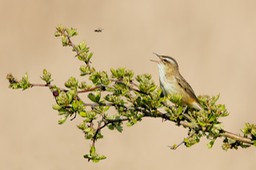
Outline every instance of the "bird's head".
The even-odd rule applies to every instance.
[[[178,65],[177,61],[173,58],[169,56],[161,55],[160,55],[156,53],[152,53],[154,54],[161,60],[150,60],[157,63],[158,63],[158,65],[159,69],[163,69],[165,72],[172,71],[170,72],[177,71],[178,71]]]

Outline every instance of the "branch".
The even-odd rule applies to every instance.
[[[231,132],[225,130],[221,130],[224,132],[220,133],[220,136],[225,137],[244,143],[252,145],[253,143],[253,142],[250,138],[244,137],[238,134],[235,134]],[[93,138],[93,143],[95,143],[96,139],[97,138],[95,138],[100,130],[104,128],[109,124],[116,122],[128,121],[129,119],[127,118],[125,119],[107,120],[102,121],[105,122],[103,126],[98,127],[95,134]],[[161,114],[156,115],[141,109],[137,108],[138,111],[143,112],[145,117],[159,117],[165,120],[168,120],[169,118],[170,117],[166,114],[159,112]],[[84,103],[85,106],[89,106],[93,107],[98,106],[114,106],[114,104],[110,103],[99,104],[97,103]],[[77,93],[82,93],[89,92],[93,91],[102,87],[103,86],[95,86],[95,87],[83,90],[78,91]],[[31,87],[47,87],[51,88],[55,87],[53,85],[45,84],[31,84]],[[188,128],[192,128],[191,124],[185,121],[180,121],[179,124],[183,126]],[[129,89],[140,93],[145,94],[145,93],[139,90],[129,86]],[[125,85],[121,80],[116,80],[112,79],[113,82],[118,83]],[[62,91],[68,91],[65,89],[59,89]],[[135,83],[132,84],[138,87]],[[73,120],[75,117],[71,119]]]
[[[175,123],[175,125],[185,128],[188,132],[187,137],[179,144],[174,147],[175,149],[184,143],[187,148],[199,142],[202,137],[209,139],[208,147],[212,147],[216,139],[220,138],[224,138],[222,147],[224,150],[231,149],[237,149],[240,147],[244,148],[252,146],[256,146],[256,125],[247,123],[242,130],[243,135],[241,135],[224,130],[221,121],[218,120],[229,115],[225,105],[217,103],[219,96],[215,96],[211,97],[207,95],[198,97],[200,104],[206,109],[198,111],[188,107],[180,105],[181,97],[177,95],[167,96],[163,96],[161,88],[153,81],[150,74],[145,74],[134,76],[133,72],[124,68],[110,69],[110,74],[105,71],[98,71],[90,66],[93,53],[90,52],[88,47],[84,41],[76,45],[72,40],[72,37],[77,35],[76,29],[57,26],[55,36],[61,37],[63,47],[70,46],[75,53],[75,58],[83,62],[83,65],[79,68],[84,81],[80,82],[74,77],[70,77],[64,84],[65,89],[52,84],[53,80],[50,73],[44,68],[41,78],[45,83],[30,83],[27,73],[18,81],[12,74],[8,74],[9,87],[13,89],[20,89],[24,90],[34,87],[45,87],[49,88],[53,95],[56,103],[53,105],[53,109],[57,111],[60,116],[59,124],[65,123],[68,117],[72,117],[71,120],[75,119],[79,115],[83,121],[77,126],[84,134],[86,139],[91,141],[91,147],[89,153],[83,156],[87,159],[96,162],[107,157],[97,154],[95,145],[96,141],[103,138],[102,129],[107,128],[111,130],[123,131],[124,121],[129,127],[141,121],[146,117],[154,118],[158,118]],[[86,97],[79,95],[87,93]],[[110,106],[114,109],[109,110]]]
[[[248,144],[253,145],[254,141],[253,143],[252,139],[245,137],[240,136],[239,134],[235,134],[231,132],[223,130],[224,131],[221,135],[221,136],[233,139],[240,142]]]
[[[98,122],[98,126],[94,135],[92,138],[93,143],[92,145],[94,146],[97,139],[97,135],[99,134],[101,130],[110,124],[124,122],[124,121],[128,121],[130,119],[126,118],[112,119],[114,120],[102,118],[102,120]],[[101,123],[104,122],[104,125],[101,126]]]

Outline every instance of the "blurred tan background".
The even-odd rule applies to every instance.
[[[219,141],[212,149],[208,149],[206,139],[191,148],[180,147],[177,151],[170,151],[167,146],[181,141],[186,135],[186,131],[170,123],[152,119],[147,119],[131,128],[125,128],[123,133],[105,131],[105,138],[97,143],[98,152],[107,155],[109,158],[97,164],[89,163],[83,158],[83,154],[88,152],[89,144],[84,138],[83,133],[75,127],[81,120],[70,121],[61,126],[56,123],[60,117],[51,107],[54,101],[48,89],[36,88],[24,91],[14,91],[8,88],[8,84],[5,78],[6,74],[10,72],[19,77],[28,71],[31,82],[41,82],[39,78],[44,68],[48,69],[52,74],[56,84],[60,85],[72,75],[78,76],[80,63],[73,58],[73,54],[69,48],[62,48],[60,40],[53,36],[56,26],[60,24],[78,29],[80,35],[74,41],[86,40],[94,54],[93,62],[96,68],[103,70],[124,66],[135,71],[136,74],[149,73],[153,75],[154,80],[158,82],[157,66],[149,60],[155,57],[152,52],[174,56],[179,63],[182,74],[192,86],[197,95],[207,94],[212,95],[221,94],[220,102],[225,104],[230,112],[230,116],[222,120],[226,129],[235,132],[239,132],[245,122],[255,123],[256,115],[255,111],[256,61],[256,1],[237,1],[229,0],[223,1],[217,0],[213,1],[203,0],[188,1],[174,0],[78,0],[71,1],[63,0],[20,0],[6,1],[0,0],[1,29],[0,34],[0,90],[1,95],[0,144],[0,169],[21,170],[57,170],[86,169],[101,170],[105,169],[120,170],[140,170],[144,169],[151,170],[159,169],[163,170],[176,169],[202,169],[213,170],[217,169],[250,170],[255,168],[256,148],[226,152],[221,149]],[[92,30],[98,27],[104,28],[102,33],[96,33]]]

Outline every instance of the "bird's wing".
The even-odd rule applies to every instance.
[[[198,100],[192,88],[184,78],[180,75],[176,77],[177,81],[177,82],[181,88],[185,90],[185,93],[186,91],[189,95],[190,96],[198,102]]]

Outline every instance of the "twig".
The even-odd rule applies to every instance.
[[[223,130],[225,131],[222,133],[221,132],[221,136],[230,138],[235,140],[238,141],[248,144],[252,145],[253,143],[251,139],[249,138],[243,137],[238,134],[234,134],[234,133]]]
[[[181,142],[177,145],[169,146],[170,149],[175,150],[183,144],[185,143],[183,139],[182,142]],[[191,133],[187,138],[189,138],[193,136],[194,134],[195,133]]]
[[[113,119],[105,119],[103,116],[102,121],[101,119],[98,123],[98,126],[94,135],[92,138],[92,143],[93,141],[92,145],[94,146],[97,139],[97,136],[100,131],[108,125],[112,123],[127,121],[129,120],[129,118],[115,119],[111,120]],[[104,122],[104,125],[101,126],[102,122]]]
[[[122,84],[128,87],[129,89],[129,90],[138,92],[139,93],[147,95],[147,93],[140,91],[140,90],[126,84],[121,80],[113,79],[109,79],[112,81],[116,83]],[[139,86],[132,82],[130,83],[136,87],[137,87]]]
[[[102,86],[100,85],[98,86],[96,86],[91,88],[78,91],[76,92],[79,93],[84,93],[96,90],[97,89],[102,88]]]
[[[235,134],[231,132],[224,130],[223,131],[219,136],[225,137],[236,140],[237,141],[248,144],[252,145],[253,143],[253,142],[250,138],[241,136],[239,134]],[[152,115],[152,114],[148,112],[144,112],[144,116],[147,117],[152,117],[161,118],[171,121],[169,118],[169,116],[165,113],[158,112],[161,114],[154,115],[156,114]],[[190,123],[186,121],[181,121],[178,123],[184,127],[191,128],[193,128],[193,125]],[[174,121],[173,121],[173,122],[177,123]]]

